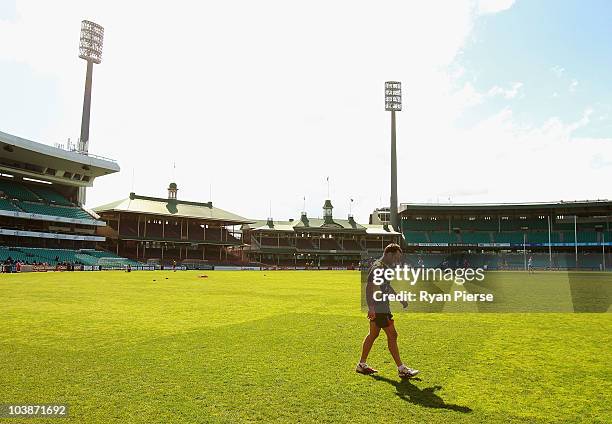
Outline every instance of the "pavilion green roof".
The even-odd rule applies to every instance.
[[[129,197],[97,207],[93,209],[97,214],[108,211],[146,214],[160,216],[169,216],[177,218],[190,218],[217,221],[221,221],[230,224],[234,223],[239,224],[249,223],[253,221],[238,215],[213,206],[211,202],[204,203],[160,198],[137,195],[131,192]]]

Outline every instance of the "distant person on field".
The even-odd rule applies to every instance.
[[[530,273],[534,273],[533,264],[533,259],[531,255],[528,260],[528,264],[527,265],[529,274]]]
[[[407,367],[401,360],[397,342],[398,334],[394,325],[393,315],[391,313],[388,299],[376,300],[375,295],[375,291],[380,291],[384,294],[394,294],[395,292],[391,286],[390,281],[386,280],[380,285],[374,284],[374,270],[392,268],[400,264],[402,257],[402,251],[399,245],[395,244],[389,244],[385,249],[382,258],[375,261],[369,271],[365,294],[368,307],[369,333],[363,341],[361,357],[356,367],[356,372],[367,375],[379,372],[367,365],[366,361],[374,342],[382,329],[386,332],[388,348],[397,366],[398,373],[401,378],[408,378],[416,376],[420,371]],[[409,305],[405,301],[401,303],[405,309]]]

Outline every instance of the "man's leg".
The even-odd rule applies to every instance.
[[[376,325],[374,321],[370,321],[370,327],[369,334],[365,338],[363,342],[362,349],[362,353],[360,363],[365,363],[373,344],[378,336],[380,332],[380,328]]]
[[[386,334],[387,338],[388,348],[395,362],[398,367],[403,364],[401,360],[398,346],[397,342],[398,334],[394,326],[394,323],[391,319],[388,326],[383,328]]]
[[[410,378],[416,376],[419,372],[419,370],[409,368],[403,364],[400,357],[399,350],[397,343],[398,334],[395,328],[394,323],[391,319],[388,326],[384,328],[387,338],[388,344],[388,348],[398,368],[398,373],[401,378]]]

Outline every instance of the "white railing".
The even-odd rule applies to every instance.
[[[77,145],[73,144],[69,141],[66,145],[59,143],[54,143],[54,147],[62,150],[76,153],[85,156],[112,162],[117,163],[118,162],[114,159],[102,156],[79,150]]]

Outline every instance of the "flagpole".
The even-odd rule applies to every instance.
[[[574,215],[574,222],[575,242],[575,267],[577,270],[578,266],[578,254],[577,235],[577,215]]]
[[[549,253],[549,269],[552,269],[552,255],[551,236],[551,223],[550,214],[548,217],[548,233]]]
[[[602,259],[603,271],[607,270],[606,269],[605,250],[605,231],[602,231]]]
[[[523,237],[523,242],[524,260],[524,269],[527,270],[527,266],[526,251],[526,233],[524,230]]]

